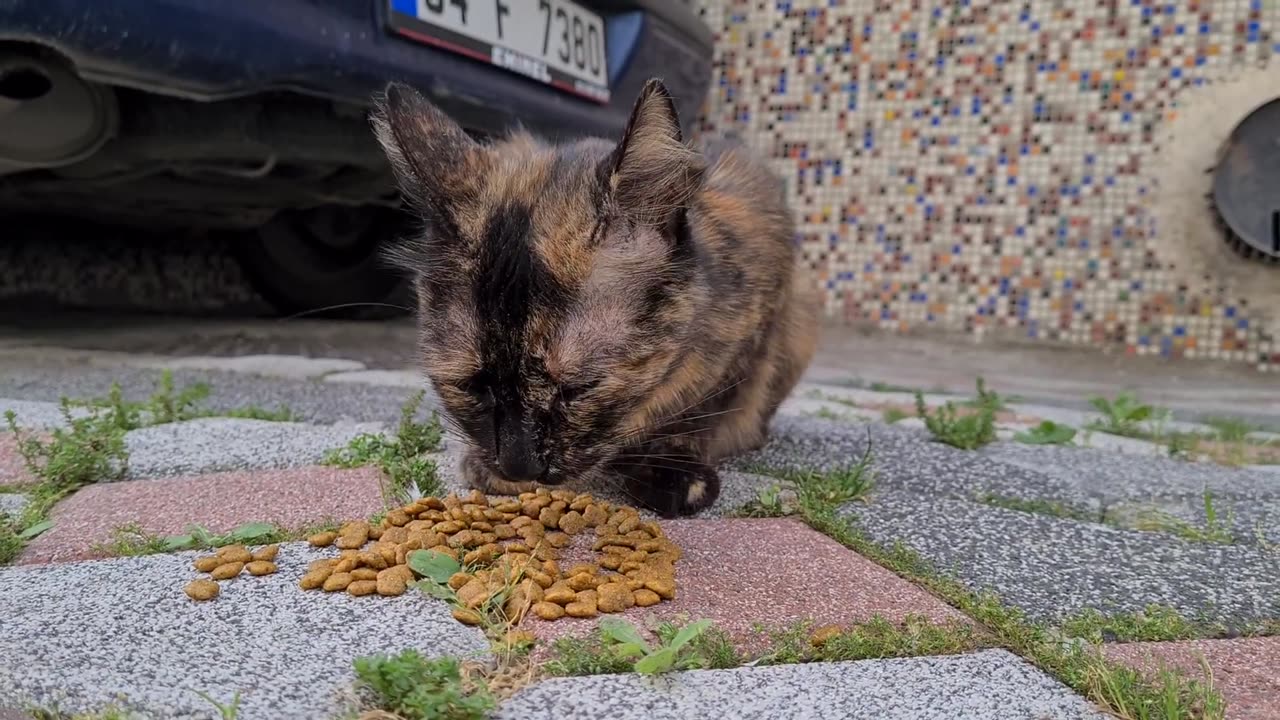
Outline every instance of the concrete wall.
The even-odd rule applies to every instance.
[[[978,335],[1106,346],[1137,354],[1211,358],[1280,368],[1274,313],[1280,308],[1280,268],[1242,259],[1228,250],[1205,199],[1218,150],[1232,127],[1253,107],[1280,94],[1280,68],[1271,57],[1280,50],[1280,3],[1270,0],[1103,0],[1099,6],[1066,0],[1017,2],[985,0],[703,0],[703,16],[718,36],[716,73],[701,132],[736,132],[769,158],[788,184],[805,258],[834,318],[898,331],[961,330]]]

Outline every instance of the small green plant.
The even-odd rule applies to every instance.
[[[995,425],[995,411],[989,407],[983,407],[970,414],[959,415],[953,402],[947,402],[930,414],[921,393],[916,393],[916,408],[918,416],[925,421],[926,427],[936,440],[960,449],[973,450],[991,443],[996,440]]]
[[[733,514],[738,517],[751,517],[756,518],[781,517],[792,514],[794,510],[791,503],[787,501],[784,495],[785,491],[781,484],[774,483],[758,490],[756,498],[745,505]]]
[[[1194,433],[1173,433],[1168,438],[1167,446],[1169,458],[1187,461],[1194,459],[1200,452],[1201,437]]]
[[[977,501],[987,505],[1006,509],[1035,514],[1072,519],[1087,522],[1097,522],[1101,520],[1099,513],[1073,506],[1063,502],[1038,499],[1030,500],[1014,497],[986,493],[976,497]]]
[[[1213,429],[1217,440],[1224,442],[1235,442],[1242,443],[1248,440],[1250,434],[1261,430],[1260,426],[1239,418],[1221,417],[1212,417],[1204,420],[1204,424]]]
[[[241,694],[238,690],[234,695],[230,703],[225,704],[218,701],[208,694],[201,691],[194,691],[198,695],[212,705],[218,712],[222,720],[235,720],[238,718],[241,699]]]
[[[402,408],[400,421],[394,436],[390,437],[381,434],[365,433],[353,438],[346,447],[330,451],[324,458],[325,464],[348,468],[375,465],[383,471],[386,479],[384,494],[386,503],[398,505],[408,502],[410,488],[415,489],[422,495],[437,495],[443,490],[438,477],[436,463],[423,455],[438,451],[442,446],[443,432],[438,415],[434,411],[427,422],[417,422],[416,416],[425,394],[419,390]]]
[[[1140,514],[1135,524],[1135,530],[1169,532],[1192,542],[1230,544],[1234,542],[1234,535],[1232,529],[1234,525],[1234,513],[1228,512],[1225,518],[1220,518],[1210,490],[1206,487],[1203,492],[1204,525],[1198,525],[1158,510],[1153,510]]]
[[[1113,400],[1098,396],[1090,398],[1090,402],[1102,416],[1088,424],[1091,429],[1115,435],[1138,438],[1149,437],[1151,433],[1143,424],[1152,419],[1156,412],[1155,408],[1148,404],[1141,403],[1133,393],[1126,391],[1120,393]]]
[[[688,667],[702,669],[727,669],[740,666],[743,662],[743,657],[735,646],[729,633],[721,628],[710,626],[695,636],[689,643],[691,651],[687,655],[686,662]],[[670,646],[683,629],[683,625],[671,620],[663,620],[654,627],[654,633],[662,645]]]
[[[1195,622],[1184,617],[1173,608],[1157,605],[1150,605],[1140,612],[1105,615],[1093,609],[1086,610],[1062,623],[1061,630],[1067,637],[1081,638],[1096,645],[1105,642],[1173,641],[1218,637],[1226,631],[1221,625]]]
[[[757,660],[757,664],[766,665],[811,662],[836,662],[901,657],[959,654],[983,646],[985,641],[972,625],[957,622],[937,624],[922,616],[909,615],[900,623],[894,623],[877,614],[866,622],[854,624],[827,635],[816,634],[810,622],[795,623],[779,630],[756,629],[769,635],[769,649]]]
[[[1027,431],[1017,433],[1013,438],[1018,442],[1035,445],[1064,445],[1071,444],[1077,433],[1076,429],[1064,424],[1061,424],[1046,420]]]
[[[882,410],[882,419],[884,423],[892,425],[897,423],[909,417],[910,414],[900,408],[891,406]]]
[[[961,404],[965,407],[983,410],[989,410],[994,413],[1008,410],[1008,404],[1019,399],[1014,397],[1005,397],[993,390],[987,388],[983,377],[979,376],[976,380],[976,397],[966,400]]]
[[[392,713],[404,720],[484,720],[496,707],[496,702],[481,683],[470,683],[463,679],[461,664],[454,658],[427,659],[411,648],[393,656],[383,655],[358,658],[354,661],[354,669],[360,685],[371,692],[379,709]]]
[[[719,636],[714,645],[695,642],[711,629],[711,620],[700,620],[681,626],[668,622],[655,631],[658,643],[652,646],[634,625],[618,618],[605,618],[589,638],[561,638],[551,645],[554,656],[544,668],[552,675],[584,675],[633,671],[642,674],[656,674],[677,670],[713,667],[713,662],[725,661],[728,653],[722,645],[728,640]],[[715,647],[715,657],[709,658],[703,653],[710,647]]]
[[[327,521],[293,529],[289,529],[275,523],[261,522],[244,523],[225,533],[217,534],[198,524],[188,524],[181,535],[161,536],[146,530],[138,523],[134,522],[114,528],[112,541],[92,547],[95,553],[110,556],[137,556],[177,551],[210,549],[233,544],[269,544],[301,539],[317,532],[336,529],[338,523]]]
[[[219,411],[203,406],[211,394],[211,387],[204,383],[197,383],[176,389],[172,371],[165,369],[161,374],[155,389],[149,398],[141,402],[126,400],[118,382],[112,384],[106,397],[72,402],[73,406],[104,411],[118,430],[125,432],[149,426],[179,422],[208,417],[230,417],[284,422],[295,420],[296,416],[289,408],[281,406],[273,410],[252,406]]]

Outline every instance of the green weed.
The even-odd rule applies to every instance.
[[[234,695],[230,703],[222,703],[216,700],[207,693],[200,691],[193,691],[198,695],[212,705],[218,711],[219,715],[222,720],[237,720],[241,701],[241,694],[238,690]]]
[[[393,656],[383,655],[358,658],[354,661],[355,672],[361,686],[371,692],[379,709],[392,713],[404,720],[484,720],[496,707],[496,702],[482,684],[466,682],[463,678],[459,661],[454,658],[427,659],[411,648]]]
[[[617,618],[605,618],[591,634],[584,638],[562,637],[552,644],[553,657],[543,668],[551,675],[584,675],[628,672],[632,671],[643,674],[657,674],[676,670],[708,668],[728,660],[730,651],[725,649],[726,637],[718,635],[712,644],[695,642],[711,629],[711,620],[700,620],[681,626],[668,622],[656,630],[657,644],[650,644],[633,624]],[[704,654],[708,649],[713,653],[710,657]]]
[[[1234,542],[1233,528],[1234,522],[1234,513],[1228,512],[1225,518],[1220,518],[1210,490],[1206,487],[1203,492],[1204,525],[1198,525],[1158,510],[1149,511],[1139,515],[1134,526],[1135,530],[1169,532],[1190,541],[1207,543],[1230,544]]]
[[[1143,425],[1156,415],[1156,410],[1152,405],[1141,403],[1133,393],[1127,391],[1119,393],[1113,400],[1098,396],[1090,398],[1090,403],[1102,414],[1100,418],[1089,423],[1088,428],[1098,431],[1121,436],[1140,438],[1150,437],[1152,432]]]
[[[1042,500],[1038,499],[1032,500],[986,493],[976,497],[977,501],[991,506],[1028,513],[1072,519],[1087,522],[1101,522],[1099,513],[1058,501]]]
[[[394,436],[388,437],[382,434],[366,433],[353,438],[346,447],[330,451],[324,459],[325,464],[348,468],[372,465],[379,467],[385,475],[384,500],[389,505],[401,505],[408,502],[411,488],[423,496],[440,494],[443,490],[437,475],[438,468],[434,462],[422,455],[438,451],[442,447],[443,431],[436,412],[425,422],[417,422],[416,416],[425,394],[419,390],[402,408],[400,421]]]
[[[1067,637],[1080,638],[1095,644],[1106,642],[1171,641],[1216,637],[1220,637],[1226,630],[1219,625],[1196,622],[1186,618],[1172,608],[1156,605],[1150,605],[1142,612],[1105,615],[1093,609],[1084,611],[1062,623],[1061,630]]]
[[[958,414],[954,403],[948,402],[931,413],[927,409],[922,393],[916,393],[916,408],[918,416],[925,420],[926,427],[936,440],[960,449],[973,450],[991,443],[996,440],[995,425],[995,411],[990,407],[981,407],[975,412],[963,415]]]
[[[1014,437],[1015,441],[1026,444],[1039,445],[1067,445],[1071,444],[1077,433],[1076,429],[1064,424],[1061,424],[1046,420],[1027,431],[1017,433]]]
[[[217,534],[198,524],[188,524],[181,535],[163,536],[147,531],[138,523],[129,523],[114,529],[111,541],[93,546],[94,552],[103,555],[117,557],[137,556],[186,550],[200,550],[211,549],[233,544],[246,544],[261,545],[300,540],[318,532],[337,529],[338,523],[332,521],[323,521],[296,528],[287,528],[276,523],[262,522],[244,523],[225,533]]]
[[[897,407],[887,407],[882,412],[882,421],[887,424],[894,424],[909,417],[909,413]]]

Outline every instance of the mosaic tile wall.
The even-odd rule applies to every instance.
[[[990,336],[1110,346],[1135,354],[1216,358],[1280,370],[1280,343],[1273,342],[1269,306],[1280,307],[1280,269],[1231,257],[1209,274],[1193,255],[1226,248],[1201,207],[1207,164],[1188,172],[1188,158],[1213,161],[1216,146],[1254,104],[1280,94],[1280,65],[1270,59],[1280,48],[1280,0],[1101,0],[1100,5],[1064,0],[1005,2],[981,0],[703,0],[703,16],[718,37],[716,73],[700,131],[737,134],[769,157],[788,185],[806,258],[835,318],[901,331],[935,328]],[[1194,234],[1181,222],[1160,224],[1170,203],[1185,205],[1190,191],[1196,215]],[[1192,179],[1172,181],[1164,158],[1174,146],[1186,148],[1180,172]],[[1217,87],[1231,87],[1241,114],[1222,120]],[[1179,123],[1179,114],[1197,107],[1202,120]]]

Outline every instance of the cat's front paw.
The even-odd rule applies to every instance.
[[[535,482],[516,482],[508,480],[493,472],[477,451],[472,450],[463,458],[460,468],[464,480],[472,487],[478,489],[487,494],[515,496],[525,492],[531,492],[537,487]]]
[[[693,515],[712,505],[718,497],[720,490],[720,480],[717,471],[709,465],[677,470],[649,465],[644,471],[628,476],[627,485],[629,494],[633,499],[666,518]]]

